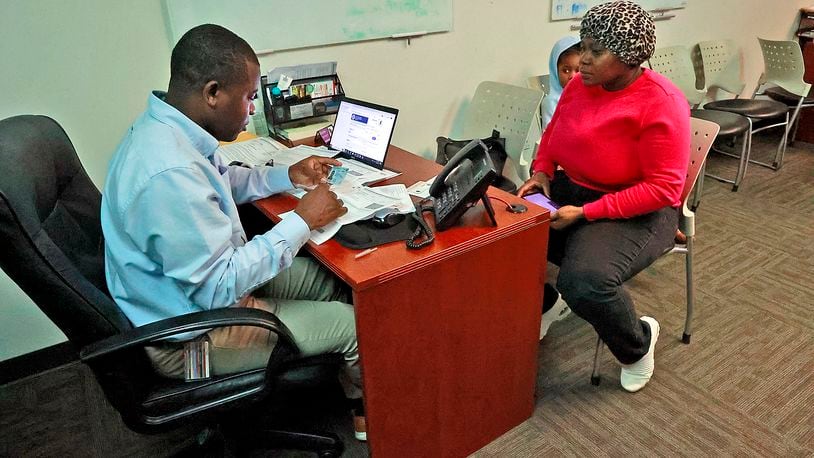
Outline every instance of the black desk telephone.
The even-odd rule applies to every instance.
[[[487,188],[496,180],[497,174],[487,148],[480,139],[474,139],[453,156],[435,179],[428,193],[433,197],[435,220],[437,230],[442,231],[454,225],[465,212],[470,207],[479,199],[481,199],[493,224],[497,225],[489,198],[485,195]]]

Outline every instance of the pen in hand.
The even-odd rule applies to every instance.
[[[361,252],[356,254],[354,257],[356,259],[366,256],[377,250],[377,247],[373,247],[365,250]]]

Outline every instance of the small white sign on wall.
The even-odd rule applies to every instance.
[[[551,5],[551,21],[581,18],[589,8],[607,1],[608,0],[552,0]],[[647,11],[675,9],[687,7],[687,0],[633,0],[642,6]]]

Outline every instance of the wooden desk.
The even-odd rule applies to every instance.
[[[352,288],[363,375],[369,444],[373,456],[463,456],[472,453],[531,416],[534,404],[542,291],[548,234],[549,211],[532,205],[524,214],[510,214],[501,202],[493,200],[498,226],[492,227],[481,203],[463,216],[461,225],[436,234],[435,243],[419,251],[407,250],[402,241],[380,246],[376,252],[357,260],[353,255],[359,251],[347,249],[332,240],[317,247],[309,242],[308,251]],[[404,174],[382,184],[403,183],[408,185],[433,177],[440,169],[439,165],[392,146],[385,165]],[[286,194],[258,201],[257,207],[272,219],[294,207],[297,201]],[[491,187],[488,194],[519,204],[523,200]]]

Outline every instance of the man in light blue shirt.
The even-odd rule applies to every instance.
[[[233,141],[253,114],[260,72],[258,59],[249,45],[235,34],[219,26],[203,25],[186,32],[172,51],[170,84],[167,93],[156,91],[149,96],[147,110],[134,122],[111,160],[103,194],[101,215],[105,242],[107,286],[118,305],[135,326],[188,313],[223,307],[258,307],[274,313],[289,328],[303,355],[340,352],[346,360],[345,392],[349,399],[361,399],[360,378],[354,316],[341,283],[312,259],[294,257],[308,239],[310,231],[333,221],[347,210],[325,182],[328,169],[339,161],[312,156],[289,167],[263,167],[247,168],[225,165],[217,153],[218,141]],[[185,339],[205,339],[210,342],[211,372],[216,375],[265,366],[276,341],[274,333],[255,327],[216,328],[203,335],[185,335]],[[289,215],[269,231],[248,241],[235,206],[296,187],[312,188]],[[178,342],[161,342],[146,348],[157,369],[169,377],[184,377],[183,346]]]

